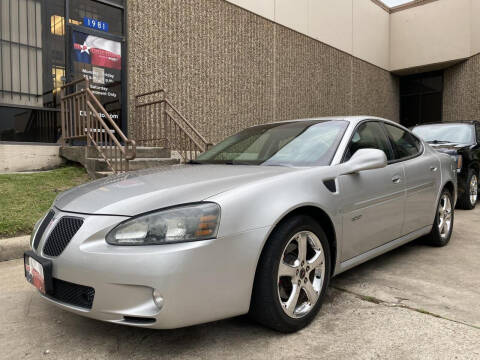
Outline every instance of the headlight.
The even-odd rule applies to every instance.
[[[110,244],[115,245],[154,245],[193,241],[204,240],[214,238],[217,234],[220,215],[220,208],[218,204],[212,203],[198,203],[196,204],[186,205],[150,213],[133,218],[121,223],[109,232],[106,237],[106,241]]]

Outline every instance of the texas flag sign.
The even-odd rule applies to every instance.
[[[103,38],[74,31],[72,35],[73,41],[74,61],[75,61],[111,69],[121,70],[121,43]]]

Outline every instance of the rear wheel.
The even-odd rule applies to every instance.
[[[294,332],[306,326],[314,319],[320,308],[329,281],[331,268],[329,246],[325,233],[316,221],[308,216],[295,216],[285,221],[273,232],[264,248],[257,270],[252,298],[250,315],[257,321],[268,327],[281,332]]]
[[[437,211],[434,223],[430,234],[426,238],[429,245],[440,247],[447,245],[450,240],[452,234],[454,221],[454,213],[452,196],[448,190],[444,189],[441,194],[439,202],[437,207]]]
[[[459,206],[461,209],[470,210],[474,209],[476,205],[478,197],[478,176],[476,172],[472,169],[468,170],[467,180],[465,186],[465,191],[459,199]]]

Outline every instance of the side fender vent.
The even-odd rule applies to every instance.
[[[325,186],[330,192],[335,193],[337,192],[337,188],[336,184],[335,179],[327,179],[329,180],[324,180],[324,182],[323,182]]]

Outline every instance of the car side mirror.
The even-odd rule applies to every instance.
[[[357,173],[361,171],[383,168],[387,166],[387,158],[385,152],[381,150],[370,148],[362,149],[355,152],[348,162],[343,163],[344,167],[340,175],[344,175]]]

